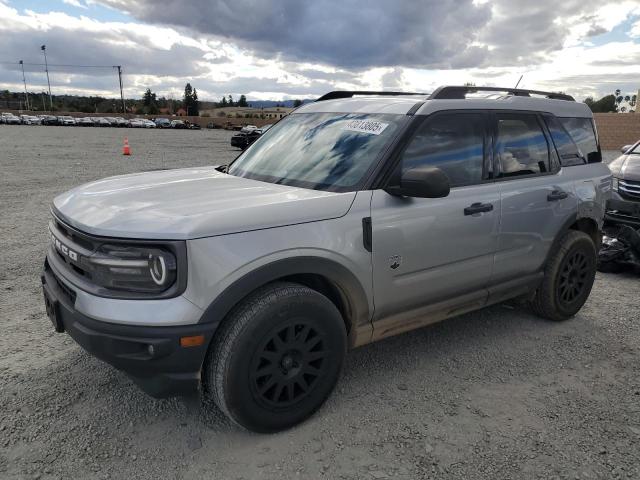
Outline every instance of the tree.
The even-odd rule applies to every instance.
[[[196,89],[192,87],[190,83],[186,83],[185,87],[183,99],[183,104],[184,108],[188,115],[197,116],[199,115],[199,105],[197,93]]]
[[[617,108],[616,97],[613,95],[608,95],[596,101],[591,97],[586,98],[584,103],[588,105],[592,111],[592,112],[597,113],[616,112]]]
[[[156,103],[156,94],[151,91],[148,87],[143,95],[143,102],[144,106],[148,107],[155,103]]]
[[[302,105],[302,101],[299,99],[295,99],[293,105],[294,108],[296,108]]]
[[[239,101],[237,102],[237,106],[240,107],[248,107],[247,101],[245,95],[241,95]]]
[[[234,98],[230,95],[228,95],[228,106],[233,107],[235,106],[233,99]]]
[[[218,104],[222,107],[226,107],[227,105],[227,101],[226,97],[223,96],[221,102]]]

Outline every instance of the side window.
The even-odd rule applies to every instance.
[[[500,172],[499,177],[506,177],[546,173],[550,171],[549,148],[546,138],[536,116],[531,114],[497,114],[497,133],[495,149],[495,153],[500,164]]]
[[[421,166],[434,166],[439,168],[448,176],[452,187],[481,183],[483,176],[484,152],[484,118],[483,114],[465,113],[446,113],[436,115],[428,119],[421,125],[404,152],[401,161],[402,171]]]
[[[582,155],[587,159],[588,163],[598,163],[602,161],[601,154],[598,147],[595,135],[595,130],[591,119],[585,118],[562,117],[558,119],[577,145]]]
[[[560,157],[560,164],[563,166],[568,166],[581,165],[586,163],[586,159],[582,154],[569,133],[564,128],[557,118],[546,114],[544,117],[553,141]]]

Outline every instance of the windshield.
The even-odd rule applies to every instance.
[[[267,130],[260,139],[231,164],[228,174],[268,182],[329,191],[348,191],[357,188],[384,148],[407,119],[406,115],[376,114],[316,113],[307,114],[301,113],[288,116]]]

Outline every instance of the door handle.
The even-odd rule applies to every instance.
[[[468,216],[469,215],[473,215],[479,213],[488,212],[493,210],[493,204],[489,203],[482,204],[484,203],[477,202],[469,206],[464,209],[464,215]]]
[[[568,193],[562,190],[554,190],[547,196],[547,200],[551,202],[553,201],[557,201],[562,200],[568,198]]]

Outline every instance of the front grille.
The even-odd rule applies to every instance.
[[[630,200],[640,201],[640,181],[623,180],[619,180],[618,193],[623,197]]]
[[[49,225],[52,237],[53,251],[55,252],[56,258],[62,262],[62,266],[70,273],[87,281],[91,281],[92,276],[91,271],[87,269],[86,263],[81,260],[93,254],[100,244],[100,240],[93,238],[70,227],[55,218]]]

